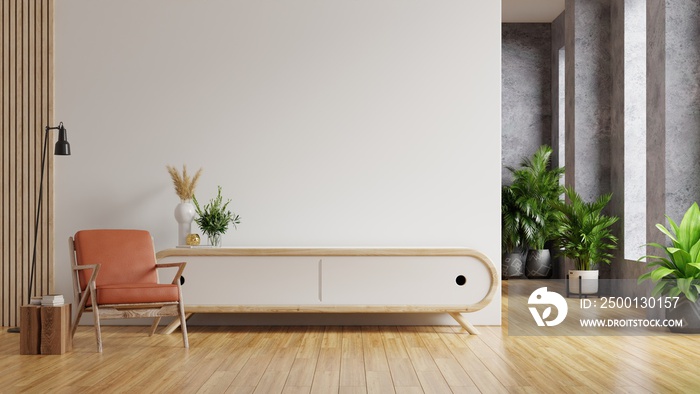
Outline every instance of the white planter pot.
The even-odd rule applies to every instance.
[[[569,292],[573,294],[594,294],[598,292],[598,286],[599,270],[569,270]],[[579,289],[579,278],[582,278],[580,283],[581,289]]]

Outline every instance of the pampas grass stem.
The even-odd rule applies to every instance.
[[[170,175],[174,185],[176,193],[182,202],[193,199],[196,185],[202,172],[201,167],[192,178],[188,173],[186,165],[183,165],[182,173],[181,175],[174,166],[168,165],[166,167]]]

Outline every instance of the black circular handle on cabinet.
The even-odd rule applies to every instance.
[[[456,277],[455,281],[457,285],[462,286],[466,284],[466,278],[464,275],[460,275]]]
[[[185,277],[184,276],[180,276],[180,284],[183,285],[184,285],[185,281]]]

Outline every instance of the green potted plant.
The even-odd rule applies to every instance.
[[[550,168],[550,162],[552,151],[550,146],[542,145],[532,157],[523,159],[520,169],[508,168],[513,173],[513,182],[510,187],[514,195],[515,203],[523,214],[521,218],[525,236],[525,242],[529,248],[526,261],[526,275],[530,278],[544,278],[551,276],[552,264],[550,251],[546,248],[546,244],[555,238],[558,226],[557,217],[554,208],[563,192],[563,188],[560,184],[560,179],[564,172],[564,168]]]
[[[651,255],[643,256],[639,260],[648,259],[647,267],[655,269],[641,275],[638,280],[640,284],[647,280],[653,281],[655,285],[650,294],[654,297],[679,297],[678,302],[672,303],[673,307],[666,309],[666,319],[683,319],[685,324],[681,327],[670,327],[671,331],[675,332],[694,333],[700,332],[700,307],[698,303],[700,288],[700,209],[697,203],[693,203],[685,213],[679,226],[670,217],[666,216],[671,227],[671,231],[659,223],[655,226],[672,241],[672,246],[666,246],[656,243],[647,244],[665,251],[665,256],[657,256]]]
[[[612,225],[618,221],[618,217],[605,215],[602,212],[611,199],[612,195],[608,194],[601,196],[594,202],[587,203],[572,188],[566,187],[565,192],[569,202],[558,202],[556,208],[559,218],[558,237],[556,243],[561,250],[562,255],[573,260],[577,269],[569,271],[569,292],[576,294],[594,294],[598,292],[598,284],[599,272],[597,268],[597,264],[610,264],[612,256],[611,252],[616,248],[617,239],[613,234],[611,230]]]
[[[516,203],[516,197],[510,186],[503,186],[501,199],[502,205],[502,249],[503,253],[502,258],[502,278],[506,279],[523,276],[527,251],[524,216],[524,212],[519,207]]]
[[[195,210],[198,216],[195,221],[202,231],[208,237],[210,245],[215,246],[221,246],[221,235],[225,233],[228,229],[229,224],[232,224],[235,229],[240,222],[240,216],[228,210],[228,206],[231,201],[230,199],[224,202],[221,193],[221,186],[218,186],[218,195],[202,208],[199,204],[195,196],[193,196],[193,201],[195,206]]]

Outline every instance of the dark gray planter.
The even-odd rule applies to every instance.
[[[551,277],[552,271],[552,258],[549,249],[535,250],[530,249],[528,252],[526,260],[526,276],[531,279],[542,279]]]
[[[503,254],[502,259],[502,278],[506,279],[524,276],[526,260],[526,256],[527,252],[519,251],[516,250],[511,253],[507,253]]]
[[[693,303],[684,297],[681,297],[678,302],[675,308],[670,308],[666,309],[666,319],[679,319],[683,320],[683,327],[669,327],[670,331],[676,333],[688,333],[695,334],[700,333],[700,306],[698,302]]]

